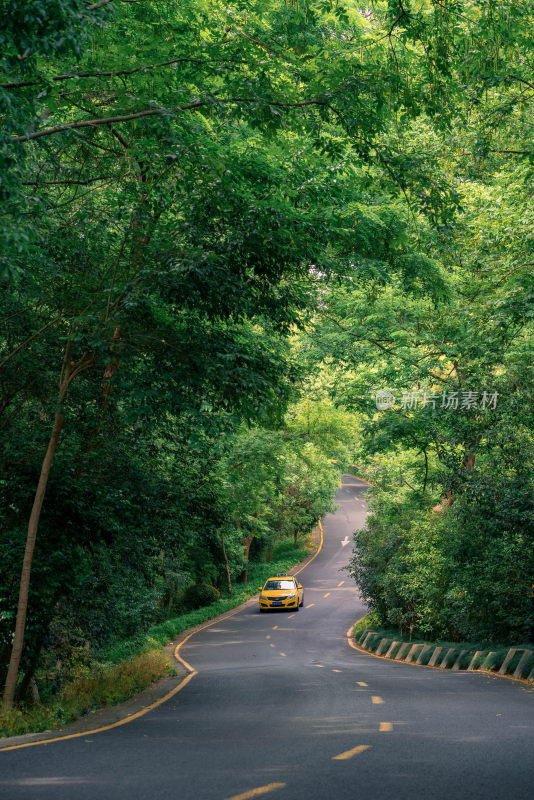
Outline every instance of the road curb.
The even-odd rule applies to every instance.
[[[509,648],[503,658],[494,665],[494,669],[487,669],[476,667],[477,662],[482,667],[493,657],[497,655],[498,651],[470,651],[460,646],[445,648],[436,644],[402,642],[386,636],[382,632],[366,628],[360,634],[358,644],[355,639],[353,629],[358,620],[347,631],[348,644],[355,650],[363,654],[384,660],[430,669],[448,670],[458,672],[475,672],[515,681],[534,689],[534,669],[526,666],[534,653],[534,648],[516,647]],[[513,671],[510,675],[505,671],[513,664]],[[428,656],[427,664],[420,662]]]

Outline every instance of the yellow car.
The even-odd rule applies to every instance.
[[[299,606],[302,606],[304,601],[304,594],[302,585],[292,576],[281,573],[276,576],[268,578],[263,587],[258,587],[260,591],[259,600],[259,610],[262,612],[270,609],[283,608],[299,611]]]

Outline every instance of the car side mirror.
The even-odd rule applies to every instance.
[[[262,591],[263,586],[262,588],[262,586],[258,586],[258,590],[261,591]]]
[[[298,584],[298,589],[302,589],[303,588],[301,584]]]

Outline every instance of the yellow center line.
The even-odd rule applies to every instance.
[[[249,800],[249,798],[253,798],[266,793],[285,787],[287,785],[284,783],[270,783],[270,784],[247,791],[238,795],[234,795],[226,800]]]
[[[344,752],[336,756],[332,757],[332,760],[345,760],[351,758],[356,755],[368,749],[370,749],[370,745],[359,745],[350,750]]]
[[[338,584],[338,588],[341,587],[344,583],[344,581],[342,581]]]
[[[375,704],[381,704],[384,702],[382,698],[379,696],[372,696],[372,703]]]
[[[358,681],[357,684],[358,685],[362,687],[367,687],[368,685],[368,684],[362,681]]]
[[[274,625],[276,626],[273,626],[273,630],[274,630],[278,629],[278,625]]]
[[[276,646],[272,643],[270,643],[270,647],[274,648]]]
[[[305,607],[306,609],[310,608],[314,606],[314,603],[312,603],[310,604]]]
[[[329,597],[331,593],[329,592],[328,592],[322,597],[326,598]]]
[[[332,669],[332,672],[336,673],[340,673],[343,671],[336,669]]]
[[[286,654],[282,652],[280,652],[280,656],[285,657],[286,657]]]
[[[290,615],[289,615],[288,619],[290,619],[294,617],[295,615],[296,614],[292,614]]]
[[[272,637],[270,635],[265,635],[267,636],[264,638],[269,639]]]
[[[380,732],[389,732],[393,731],[393,724],[390,722],[380,722],[380,724],[379,728]]]

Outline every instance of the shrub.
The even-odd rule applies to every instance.
[[[374,630],[382,627],[380,619],[376,613],[370,612],[355,623],[353,630],[353,635],[355,639],[360,640],[360,635],[363,631]]]
[[[220,593],[215,587],[208,584],[200,583],[202,584],[193,584],[186,588],[182,600],[184,608],[189,611],[197,609],[211,604],[217,601],[220,597]]]

